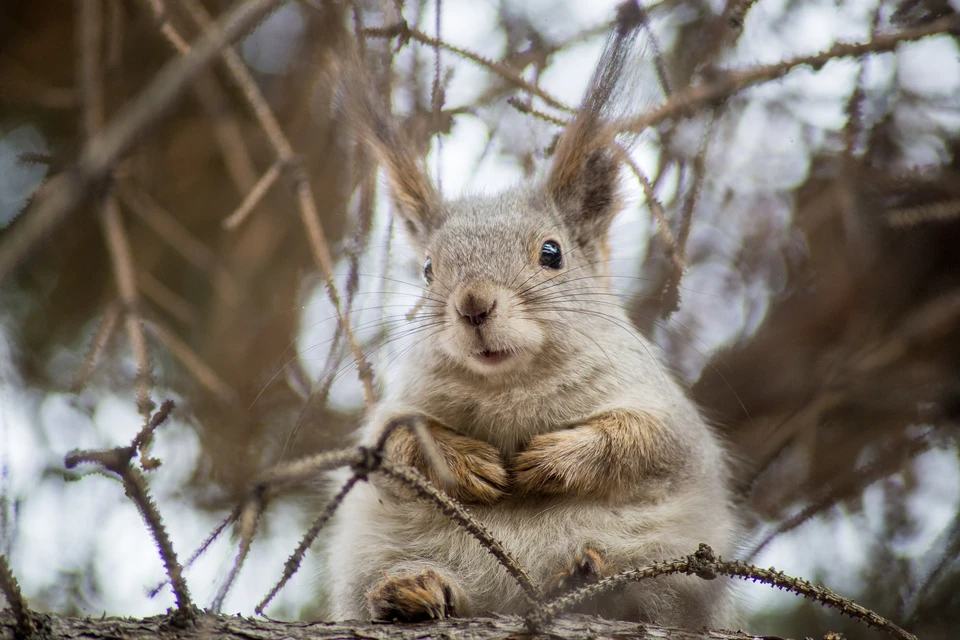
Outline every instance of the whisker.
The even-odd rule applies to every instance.
[[[558,311],[570,313],[579,313],[596,317],[603,319],[613,324],[628,333],[637,343],[641,345],[656,365],[665,383],[667,380],[658,357],[653,354],[643,340],[639,336],[637,330],[629,324],[625,324],[619,319],[611,315],[596,311],[577,308],[549,307],[544,307],[539,310],[548,311]],[[663,350],[662,346],[654,340],[650,339],[657,347]]]

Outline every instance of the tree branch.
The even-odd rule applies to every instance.
[[[125,640],[318,640],[350,638],[361,640],[443,640],[454,637],[483,640],[530,637],[521,617],[452,619],[416,624],[391,624],[350,621],[335,623],[316,622],[310,623],[294,622],[288,623],[204,613],[199,616],[196,623],[185,628],[171,615],[141,619],[121,618],[76,618],[46,614],[33,614],[46,640],[121,638]],[[581,616],[565,616],[552,622],[544,628],[544,634],[556,640],[621,640],[626,637],[641,640],[779,640],[769,636],[755,636],[733,631],[685,630]],[[0,614],[0,640],[12,640],[16,623],[11,612],[4,610]]]

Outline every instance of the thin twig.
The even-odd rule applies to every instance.
[[[192,618],[196,615],[182,571],[172,544],[156,505],[149,494],[144,476],[131,462],[133,458],[152,436],[154,430],[165,421],[173,407],[172,401],[167,401],[148,421],[129,446],[105,450],[89,451],[75,451],[68,454],[65,459],[65,466],[71,470],[81,463],[94,463],[119,476],[124,486],[126,494],[136,505],[153,536],[174,591],[178,613],[187,618]]]
[[[527,620],[531,629],[538,629],[552,618],[582,602],[630,583],[666,575],[676,574],[695,575],[702,579],[711,580],[721,575],[762,582],[781,589],[785,589],[835,609],[858,620],[867,625],[884,631],[901,640],[918,640],[915,636],[874,612],[819,585],[814,585],[808,581],[789,576],[774,568],[764,569],[738,561],[724,561],[715,555],[708,545],[702,543],[696,553],[668,562],[655,563],[647,567],[628,570],[577,590],[554,600],[528,615]]]
[[[473,62],[499,76],[513,85],[539,98],[553,108],[569,113],[574,113],[573,109],[551,95],[541,88],[526,81],[515,71],[505,64],[488,59],[478,54],[431,37],[414,27],[410,27],[405,21],[391,26],[378,28],[367,28],[362,32],[366,37],[389,38],[398,37],[404,40],[410,39],[432,48],[441,48],[465,59]]]
[[[656,196],[653,186],[647,177],[625,149],[618,145],[618,149],[622,159],[636,176],[643,189],[648,206],[657,223],[658,233],[664,246],[664,251],[667,257],[672,263],[677,271],[682,272],[687,268],[680,251],[676,240],[667,221],[663,206]]]
[[[220,536],[227,527],[238,519],[241,511],[241,506],[239,506],[218,525],[191,555],[183,566],[184,569],[191,567],[196,561]],[[154,598],[164,586],[170,583],[169,577],[152,588],[148,593],[148,597]]]
[[[164,310],[183,323],[189,326],[195,325],[197,321],[197,312],[192,304],[187,301],[178,293],[160,281],[151,273],[145,269],[137,269],[137,283],[138,289],[146,299],[153,302],[159,308]]]
[[[81,366],[75,377],[71,388],[75,394],[80,391],[88,382],[96,366],[98,359],[106,348],[115,332],[121,315],[121,305],[114,301],[107,308],[92,338]]]
[[[149,195],[132,182],[124,180],[117,183],[116,192],[121,202],[186,261],[209,276],[215,290],[229,305],[236,305],[243,294],[238,282],[221,263],[216,254],[202,242],[174,216]]]
[[[692,163],[692,170],[693,176],[691,185],[681,207],[679,225],[676,242],[676,251],[680,262],[673,262],[673,268],[662,290],[660,309],[661,316],[665,321],[680,307],[680,283],[684,273],[683,266],[687,264],[686,248],[692,224],[693,215],[701,190],[705,174],[705,168],[706,156],[713,133],[713,126],[717,118],[718,108],[711,111],[708,117],[701,143],[700,148]]]
[[[886,221],[890,226],[900,228],[907,228],[930,222],[945,222],[960,219],[960,200],[949,200],[941,202],[893,209],[886,213]]]
[[[217,593],[211,605],[212,611],[219,612],[222,608],[225,599],[248,555],[263,512],[266,506],[266,497],[261,493],[256,493],[253,499],[247,501],[240,513],[238,520],[240,532],[240,543],[237,556],[229,573]]]
[[[281,160],[277,160],[273,164],[256,183],[235,211],[222,221],[221,226],[227,230],[232,230],[240,226],[249,216],[281,175],[284,165]]]
[[[111,260],[114,277],[120,299],[124,306],[124,323],[131,349],[137,366],[136,383],[138,411],[146,417],[153,410],[153,403],[150,397],[150,391],[153,385],[152,374],[152,366],[142,324],[138,315],[139,299],[130,243],[123,225],[122,216],[114,198],[109,195],[103,205],[100,218]]]
[[[194,91],[200,103],[207,112],[213,126],[213,132],[221,151],[223,161],[232,180],[240,193],[246,193],[254,183],[256,176],[251,158],[240,127],[235,117],[229,116],[229,103],[217,83],[215,76],[210,73],[202,73],[194,80]],[[191,47],[170,22],[163,0],[140,0],[148,6],[158,24],[158,28],[173,49],[182,55],[189,54]]]
[[[24,261],[34,248],[71,214],[109,174],[118,159],[126,153],[170,107],[183,92],[192,79],[205,68],[224,46],[242,36],[281,0],[243,0],[221,18],[216,29],[206,30],[193,46],[189,55],[173,59],[162,68],[136,99],[130,101],[96,137],[87,141],[73,169],[56,177],[20,218],[0,239],[0,281],[4,280]]]
[[[915,41],[934,35],[948,33],[960,26],[960,15],[951,15],[921,26],[875,37],[868,43],[838,43],[821,53],[794,58],[778,63],[740,70],[721,71],[713,81],[677,92],[662,105],[642,115],[622,120],[618,125],[618,130],[639,132],[667,120],[688,116],[707,105],[719,103],[730,96],[750,86],[780,78],[799,66],[810,66],[817,70],[829,61],[891,51],[902,43]]]
[[[460,504],[436,487],[416,469],[394,465],[387,460],[383,460],[378,470],[385,475],[403,483],[415,490],[419,495],[431,501],[448,517],[475,538],[487,551],[493,555],[515,580],[521,588],[530,605],[537,609],[542,598],[542,593],[524,568],[508,550],[473,516]]]
[[[285,563],[282,577],[256,607],[254,611],[257,615],[262,615],[263,611],[276,595],[296,572],[299,568],[307,551],[316,539],[319,534],[333,516],[336,510],[344,500],[346,496],[360,479],[359,475],[352,475],[344,484],[339,491],[327,505],[311,525],[307,532],[302,538],[297,548]]]
[[[561,118],[536,109],[527,101],[521,100],[515,97],[511,97],[507,99],[507,103],[521,113],[533,116],[545,122],[559,126],[564,127],[569,124],[570,120]]]
[[[239,397],[236,391],[229,385],[212,369],[184,342],[172,331],[155,317],[148,322],[148,329],[184,367],[198,382],[220,398],[224,403],[231,404],[235,403]]]
[[[125,326],[133,355],[138,367],[136,384],[138,411],[147,418],[154,407],[150,399],[151,379],[151,365],[142,326],[135,315],[138,306],[138,297],[131,249],[119,209],[112,195],[107,195],[101,204],[100,221],[111,262],[114,279],[125,314]],[[80,4],[80,14],[78,18],[79,66],[79,86],[84,108],[82,114],[84,132],[89,141],[96,140],[105,119],[104,91],[100,52],[103,33],[103,6],[101,0],[92,0]]]
[[[30,638],[34,634],[36,627],[26,602],[23,596],[18,583],[12,572],[5,556],[0,552],[0,590],[4,595],[14,615],[18,637],[23,639]]]
[[[320,269],[326,283],[327,293],[337,315],[338,323],[347,338],[358,367],[358,375],[364,387],[366,406],[371,407],[375,401],[373,389],[373,372],[349,326],[348,318],[342,313],[339,295],[334,284],[333,273],[333,262],[328,243],[319,221],[319,216],[309,180],[298,156],[294,151],[269,105],[243,61],[231,45],[222,49],[221,54],[232,78],[240,89],[281,162],[289,167],[294,179],[299,211],[314,258]],[[183,4],[198,25],[206,31],[218,29],[202,5],[195,0],[183,0]]]
[[[216,612],[220,609],[242,567],[247,556],[261,516],[271,495],[285,485],[301,482],[314,477],[325,471],[344,466],[362,465],[368,457],[362,449],[352,449],[325,453],[312,456],[276,467],[263,475],[243,502],[237,507],[235,520],[239,522],[240,536],[240,544],[236,558],[226,579],[219,589],[211,606]],[[211,535],[208,539],[211,543],[215,536]],[[223,524],[217,529],[222,530]]]

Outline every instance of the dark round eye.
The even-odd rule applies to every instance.
[[[433,282],[433,277],[432,260],[428,257],[423,264],[422,273],[423,278],[426,284],[429,285]]]
[[[552,269],[560,269],[563,265],[563,256],[559,244],[552,240],[547,240],[542,246],[540,252],[540,265]]]

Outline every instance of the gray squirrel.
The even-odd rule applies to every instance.
[[[386,170],[398,218],[413,245],[423,252],[424,312],[436,329],[399,358],[397,375],[360,430],[359,441],[371,445],[393,418],[416,415],[428,430],[453,482],[446,486],[522,563],[545,592],[554,594],[620,571],[690,554],[704,541],[722,555],[732,552],[738,530],[730,495],[727,458],[720,441],[658,359],[658,349],[635,329],[608,286],[608,228],[621,207],[619,187],[620,158],[606,114],[623,78],[644,17],[634,0],[624,3],[579,113],[560,136],[545,176],[494,196],[441,200],[422,163],[365,82],[353,81],[346,98],[359,136]],[[324,568],[333,618],[412,621],[452,616],[523,613],[528,606],[518,585],[485,549],[429,504],[374,474],[369,483],[358,483],[335,515]],[[675,576],[634,584],[587,606],[584,611],[625,619],[688,627],[731,627],[737,623],[735,599],[728,581]],[[399,427],[389,436],[384,453],[394,463],[414,466],[437,484],[444,480],[412,431]]]

